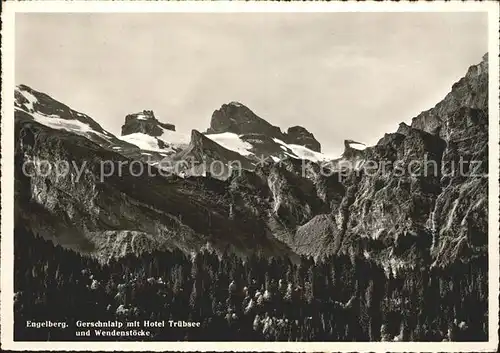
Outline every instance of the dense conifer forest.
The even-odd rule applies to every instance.
[[[89,337],[75,337],[75,322],[99,320],[183,320],[201,322],[200,328],[154,328],[151,340],[232,341],[487,341],[488,270],[486,258],[477,258],[465,263],[458,262],[447,268],[416,268],[393,275],[367,258],[343,255],[317,261],[304,257],[298,266],[285,259],[254,257],[244,260],[230,254],[219,256],[205,251],[189,257],[180,251],[151,253],[139,257],[130,256],[102,264],[91,258],[57,246],[17,226],[15,233],[15,295],[15,340],[85,340]],[[66,321],[70,326],[66,329],[34,329],[26,327],[26,320]]]

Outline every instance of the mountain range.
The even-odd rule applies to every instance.
[[[120,136],[114,136],[88,115],[74,110],[46,94],[24,85],[16,86],[15,95],[15,222],[56,243],[103,260],[132,253],[139,254],[156,249],[179,249],[187,253],[209,248],[218,253],[229,251],[244,257],[254,252],[269,256],[285,256],[299,262],[300,255],[324,256],[339,253],[359,254],[376,260],[392,271],[408,266],[437,266],[487,253],[488,211],[488,64],[487,53],[481,62],[470,67],[463,78],[454,84],[446,97],[434,107],[414,117],[410,126],[402,122],[396,132],[385,134],[374,147],[346,139],[344,153],[336,159],[321,153],[321,143],[303,126],[292,126],[285,132],[257,115],[242,103],[230,102],[215,110],[205,133],[195,130],[187,135],[177,132],[175,126],[156,117],[153,111],[147,110],[126,115]],[[68,173],[35,173],[35,169],[45,166],[67,166]],[[103,165],[114,171],[103,177]],[[464,165],[464,173],[456,173],[459,162]],[[153,173],[135,173],[136,168],[149,170]],[[427,173],[397,173],[409,169]]]

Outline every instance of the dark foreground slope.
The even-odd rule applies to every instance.
[[[167,252],[156,251],[140,258],[130,255],[105,265],[35,237],[20,226],[15,233],[15,248],[24,250],[15,254],[15,339],[33,341],[180,341],[385,341],[484,341],[488,338],[487,309],[486,258],[477,259],[467,264],[456,263],[445,269],[417,268],[406,272],[399,279],[385,273],[381,267],[366,258],[332,257],[316,263],[310,258],[303,257],[299,267],[283,259],[270,260],[253,256],[245,262],[229,254],[219,257],[206,251],[189,258],[179,251]],[[140,322],[132,328],[78,328],[76,322]],[[26,320],[61,322],[68,324],[65,329],[27,328]],[[167,320],[200,322],[200,328],[170,328]],[[144,320],[166,323],[166,327],[145,328]],[[95,331],[109,332],[111,336],[101,337]],[[138,336],[140,330],[147,331],[151,336]],[[124,336],[118,336],[116,332],[124,332]]]

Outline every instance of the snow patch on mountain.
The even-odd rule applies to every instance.
[[[22,95],[26,101],[21,103],[17,99],[15,102],[15,110],[23,111],[25,113],[29,114],[36,122],[53,129],[59,130],[63,130],[87,137],[91,137],[90,134],[93,134],[107,140],[113,137],[113,135],[104,131],[105,132],[99,132],[91,128],[88,124],[76,119],[64,119],[55,114],[47,115],[40,112],[35,109],[35,105],[38,103],[38,99],[31,93],[19,86],[15,89]],[[85,116],[80,113],[76,115]]]
[[[190,140],[189,135],[178,132],[169,130],[162,128],[163,132],[161,136],[155,137],[142,133],[134,133],[117,137],[121,140],[134,145],[143,150],[165,153],[165,156],[188,146]]]
[[[150,119],[150,117],[145,115],[146,114],[138,114],[137,117],[138,120],[146,120]]]
[[[280,144],[280,148],[284,150],[287,155],[293,158],[300,159],[309,160],[313,162],[327,161],[333,159],[327,155],[319,152],[316,152],[306,147],[300,145],[292,144],[288,144],[279,139],[275,138],[273,139],[276,143]]]
[[[253,145],[247,141],[243,140],[240,135],[230,132],[223,132],[225,133],[211,134],[204,135],[224,148],[225,148],[246,157],[251,156],[255,156]],[[278,144],[280,148],[284,151],[284,154],[292,158],[309,160],[315,162],[325,161],[333,159],[326,155],[319,152],[316,152],[304,146],[295,144],[288,144],[281,140],[273,137],[273,141]],[[280,156],[276,155],[270,155],[274,161],[280,161]]]
[[[250,143],[243,141],[237,134],[229,132],[214,134],[210,134],[204,135],[218,144],[227,149],[238,153],[243,156],[254,155],[250,150],[254,147]]]
[[[349,144],[348,142],[349,147],[357,150],[364,150],[368,147],[367,146],[361,143],[354,142],[350,142]]]
[[[149,135],[141,133],[135,133],[127,135],[117,137],[121,140],[127,142],[136,146],[143,150],[161,152],[173,152],[173,149],[169,147],[167,148],[160,148],[158,143],[158,139]]]
[[[313,151],[303,146],[294,144],[288,144],[287,147],[291,149],[295,155],[297,155],[300,159],[304,159],[309,160],[316,162],[328,160],[330,158],[324,154]]]
[[[81,135],[85,135],[88,133],[93,133],[102,137],[107,138],[104,134],[97,132],[90,128],[90,126],[84,123],[77,120],[73,120],[63,119],[55,115],[44,115],[38,112],[33,112],[28,113],[33,117],[33,119],[37,122],[53,129],[69,131]],[[20,110],[26,112],[26,111],[15,106],[15,109]]]
[[[175,146],[175,147],[184,148],[188,146],[190,142],[190,134],[174,131],[163,128],[161,128],[163,132],[161,136],[157,137],[167,144]]]

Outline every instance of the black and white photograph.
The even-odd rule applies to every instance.
[[[141,350],[211,350],[334,351],[460,351],[496,350],[498,343],[498,7],[487,3],[463,4],[396,11],[374,11],[364,7],[319,11],[300,11],[308,5],[274,3],[273,12],[260,3],[226,6],[218,1],[202,8],[193,3],[191,11],[173,6],[147,11],[147,4],[120,12],[121,1],[106,4],[94,11],[90,3],[68,11],[24,5],[17,11],[12,3],[2,40],[12,50],[3,65],[2,94],[2,346],[50,350],[51,343],[64,350],[87,349],[122,350],[125,345],[141,342]]]

